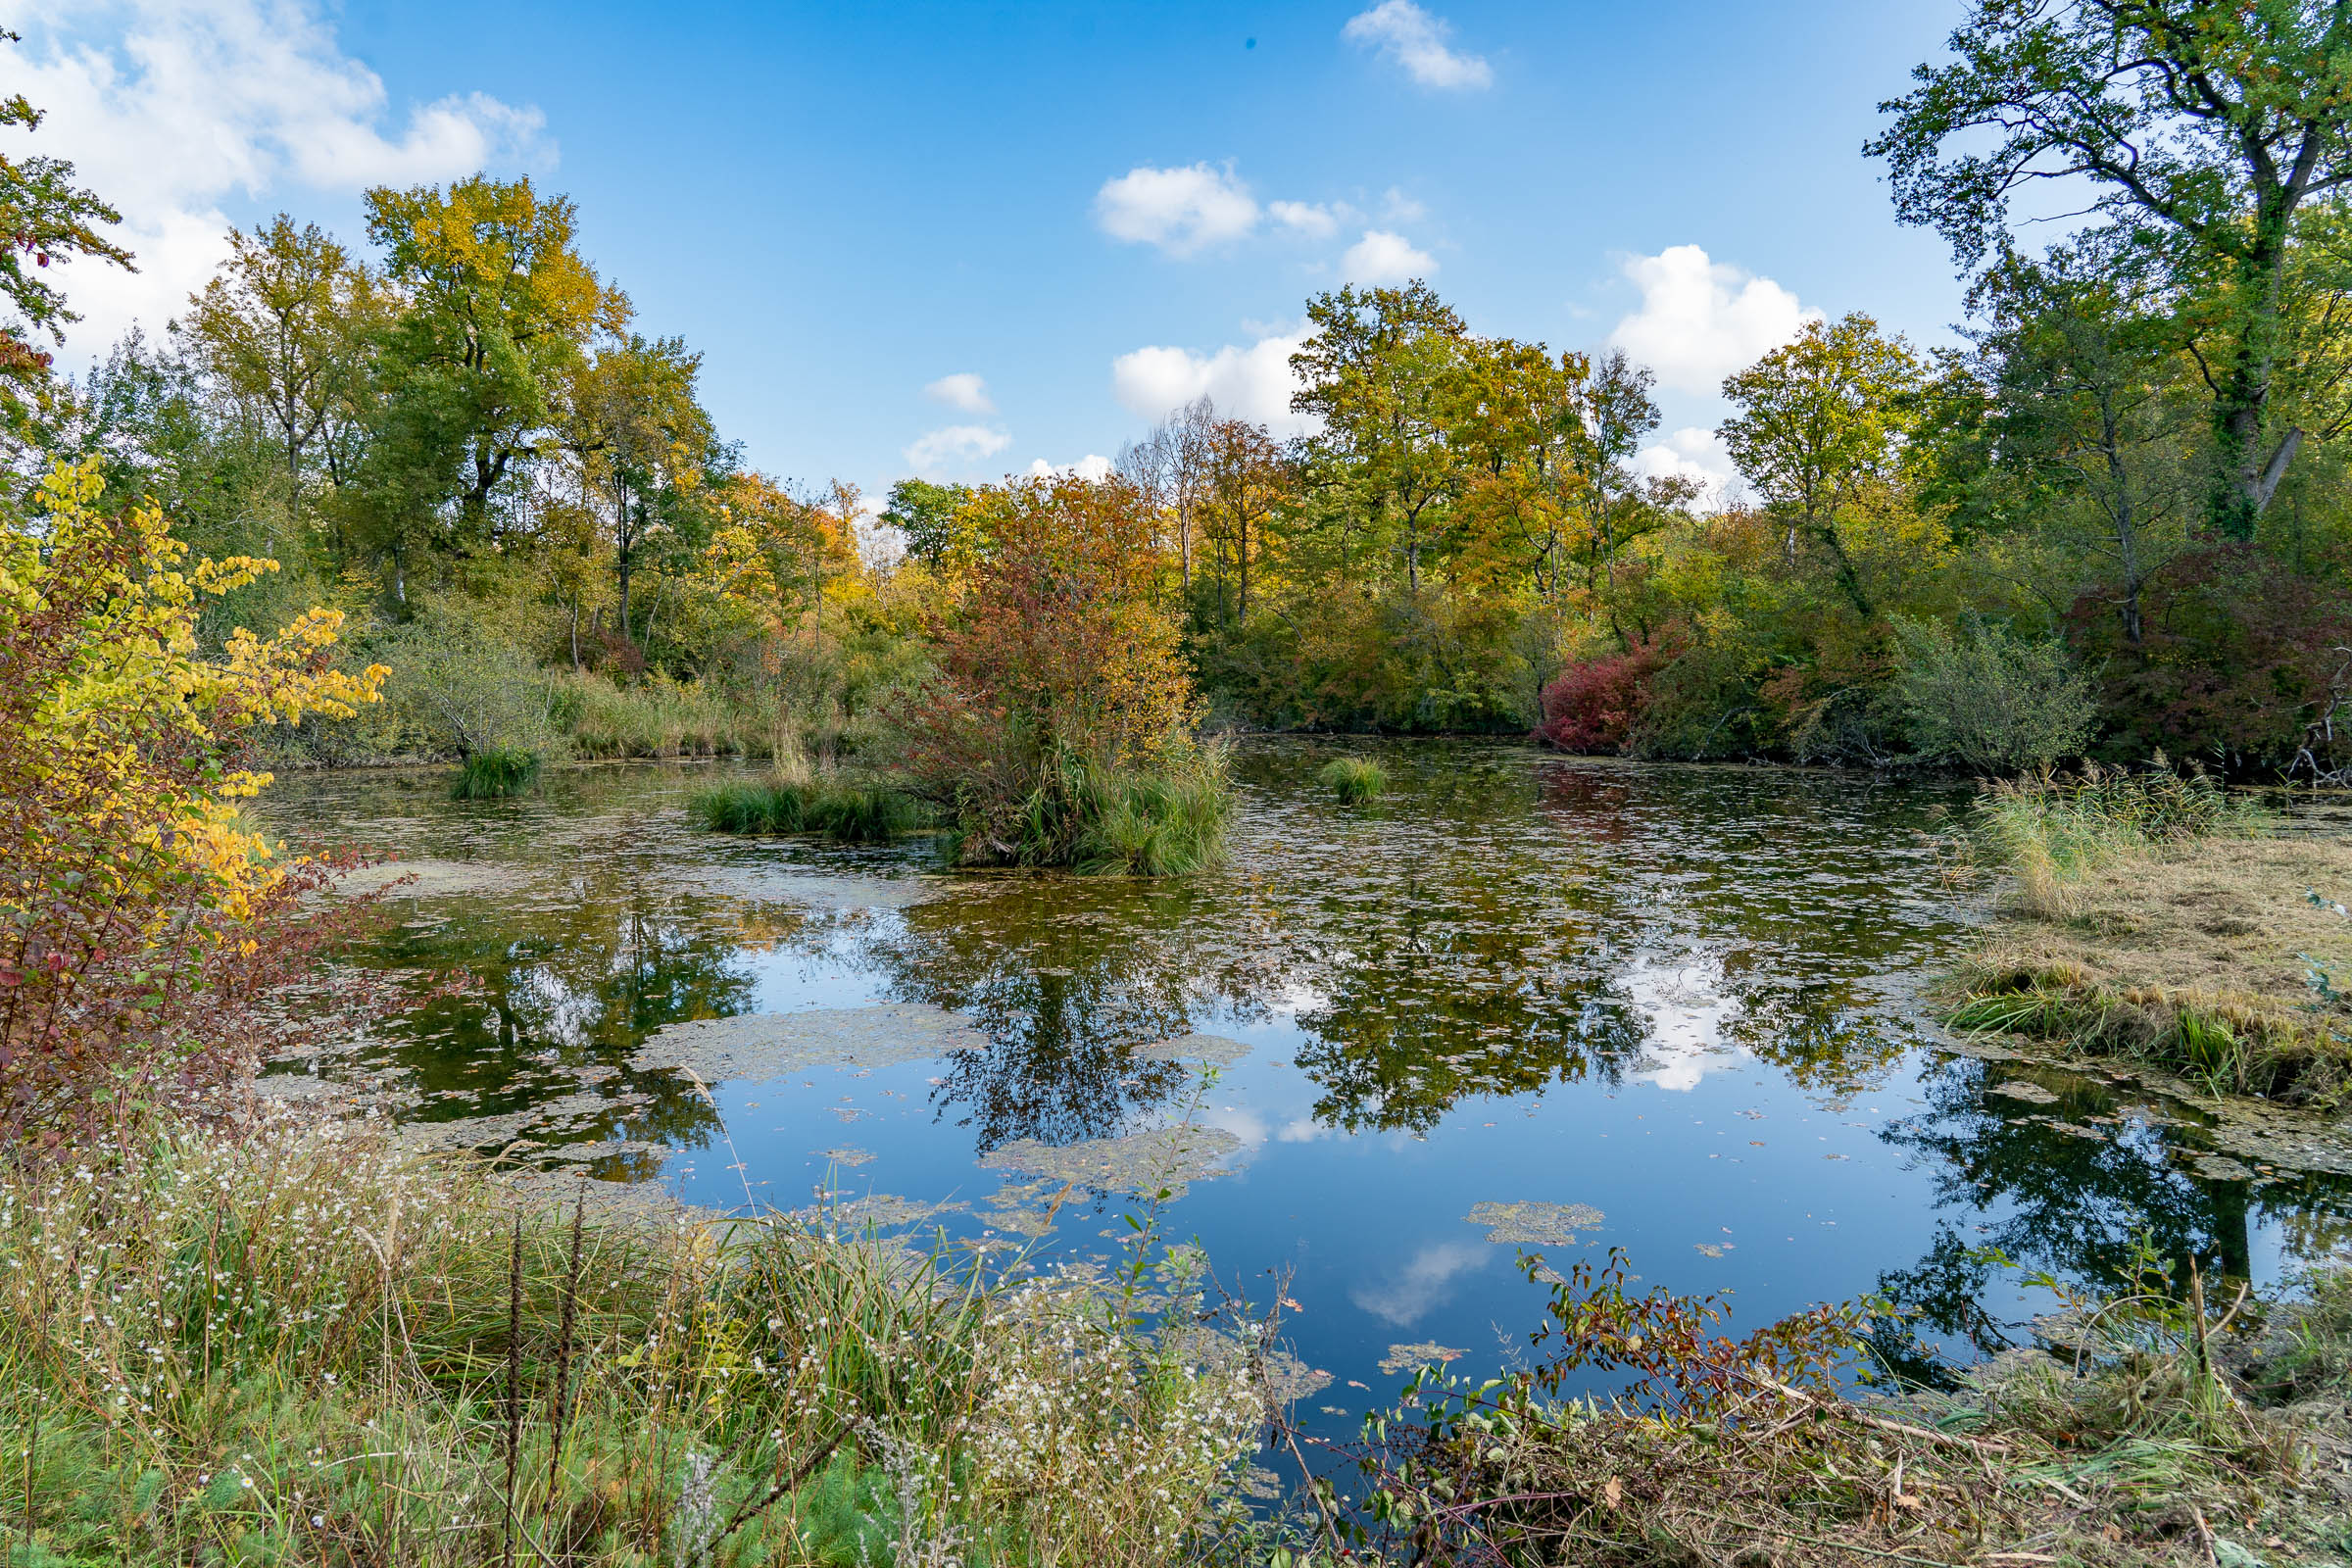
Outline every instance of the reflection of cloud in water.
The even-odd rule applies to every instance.
[[[1335,1136],[1334,1129],[1316,1121],[1310,1115],[1291,1119],[1282,1125],[1275,1134],[1277,1140],[1284,1143],[1309,1143]]]
[[[1413,1254],[1393,1278],[1383,1283],[1360,1285],[1351,1290],[1348,1298],[1354,1305],[1396,1327],[1405,1328],[1451,1298],[1455,1276],[1480,1269],[1496,1255],[1485,1245],[1449,1242],[1425,1247]]]
[[[1715,989],[1719,971],[1712,965],[1662,966],[1645,957],[1637,961],[1623,979],[1631,1001],[1647,1022],[1647,1037],[1634,1078],[1670,1092],[1688,1092],[1702,1082],[1712,1057],[1747,1057],[1746,1049],[1723,1043],[1728,1024],[1739,1014],[1742,1004]]]

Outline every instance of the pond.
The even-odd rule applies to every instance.
[[[273,1067],[272,1088],[299,1094],[331,1080],[390,1108],[416,1142],[498,1152],[564,1179],[655,1185],[709,1208],[829,1203],[853,1223],[1035,1246],[1046,1259],[1103,1252],[1163,1186],[1162,1234],[1201,1243],[1219,1278],[1259,1303],[1286,1295],[1311,1420],[1336,1430],[1396,1386],[1388,1368],[1428,1354],[1490,1373],[1523,1352],[1544,1296],[1515,1265],[1523,1247],[1558,1264],[1622,1247],[1644,1284],[1731,1295],[1738,1329],[1818,1302],[1886,1290],[1923,1310],[1922,1337],[1962,1353],[2013,1342],[2036,1304],[2023,1272],[2105,1279],[2143,1233],[2167,1253],[2266,1281],[2352,1234],[2352,1140],[2309,1139],[2299,1153],[2126,1081],[1959,1050],[1931,1020],[1921,988],[1966,942],[1983,904],[1943,876],[1934,834],[1964,792],[1829,772],[1568,760],[1509,746],[1258,740],[1243,746],[1232,864],[1218,873],[1160,883],[952,871],[926,841],[880,851],[710,835],[688,823],[683,803],[728,765],[645,763],[561,769],[522,801],[453,803],[442,773],[329,775],[280,781],[262,812],[294,842],[361,845],[414,867],[367,959],[416,1000],[330,1056]],[[1344,750],[1378,756],[1392,782],[1376,808],[1338,808],[1312,775]]]

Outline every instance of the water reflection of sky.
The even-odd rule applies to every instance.
[[[913,852],[713,839],[684,824],[682,797],[709,769],[633,767],[561,771],[536,801],[456,806],[427,777],[305,780],[270,803],[293,832],[515,869],[521,880],[498,893],[407,903],[377,960],[415,976],[456,967],[473,984],[395,1020],[336,1072],[374,1071],[437,1121],[563,1103],[571,1119],[528,1135],[602,1151],[622,1132],[669,1151],[597,1152],[596,1175],[661,1178],[694,1202],[804,1204],[831,1172],[841,1189],[952,1204],[936,1221],[968,1238],[992,1228],[984,1209],[1026,1141],[1063,1148],[1184,1119],[1232,1136],[1232,1152],[1169,1207],[1168,1231],[1203,1242],[1221,1278],[1263,1300],[1287,1274],[1298,1351],[1335,1382],[1309,1405],[1356,1410],[1392,1344],[1436,1341],[1491,1368],[1534,1326],[1542,1297],[1468,1213],[1488,1200],[1592,1204],[1606,1220],[1572,1245],[1625,1248],[1647,1283],[1734,1294],[1738,1324],[1889,1287],[1924,1306],[1931,1338],[1996,1345],[2025,1305],[1984,1248],[2062,1273],[2097,1273],[2144,1228],[2165,1248],[2264,1276],[2343,1237],[2344,1184],[2330,1176],[2215,1179],[2195,1166],[2196,1138],[2125,1086],[1938,1054],[1915,994],[1967,929],[1923,834],[1944,795],[1834,775],[1568,761],[1504,747],[1388,747],[1393,794],[1378,812],[1339,812],[1309,782],[1325,748],[1263,742],[1246,750],[1234,866],[1171,885],[940,874]],[[974,1022],[988,1044],[943,1058],[714,1084],[715,1112],[669,1075],[633,1070],[629,1054],[663,1024],[688,1018],[887,1004],[944,1006]],[[1249,1051],[1210,1082],[1134,1048],[1191,1032],[1233,1038]],[[1129,1200],[1101,1193],[1067,1206],[1048,1250],[1093,1250]]]

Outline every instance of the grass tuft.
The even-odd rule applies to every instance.
[[[697,792],[687,803],[692,818],[711,830],[742,834],[818,833],[847,844],[886,844],[926,824],[928,817],[920,803],[895,789],[879,784],[852,784],[818,779],[805,781],[732,782]]]
[[[453,800],[485,800],[510,798],[526,793],[536,784],[543,762],[535,752],[501,749],[472,753],[463,760],[451,791]]]
[[[2035,913],[2059,918],[2076,912],[2075,891],[2085,874],[2137,856],[2215,838],[2252,837],[2266,830],[2269,815],[2247,798],[2230,795],[2203,772],[2175,773],[2158,758],[2153,769],[2136,773],[2089,765],[2082,775],[2034,774],[2014,781],[1985,781],[1973,810],[1976,842],[2018,876],[2021,900]]]
[[[1340,758],[1325,764],[1316,775],[1318,783],[1331,790],[1342,805],[1358,806],[1372,802],[1385,791],[1388,776],[1378,762],[1367,759]]]

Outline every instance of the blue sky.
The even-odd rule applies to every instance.
[[[1649,464],[1722,469],[1704,434],[1720,416],[1713,384],[1810,313],[1861,309],[1927,342],[1959,316],[1959,290],[1940,241],[1895,224],[1880,171],[1858,149],[1914,63],[1938,54],[1957,4],[1474,3],[1090,5],[644,6],[287,0],[53,0],[7,62],[7,83],[53,111],[39,140],[123,207],[142,276],[69,278],[89,317],[68,359],[99,350],[135,318],[154,330],[211,271],[222,228],[285,209],[358,239],[359,192],[370,183],[443,180],[476,167],[529,173],[579,202],[587,253],[633,297],[643,330],[681,334],[704,352],[707,402],[759,467],[811,483],[839,474],[875,491],[910,471],[963,479],[1114,454],[1171,401],[1203,390],[1252,417],[1284,418],[1283,360],[1308,295],[1343,281],[1425,273],[1478,330],[1586,349],[1617,341],[1659,368],[1666,423]]]

